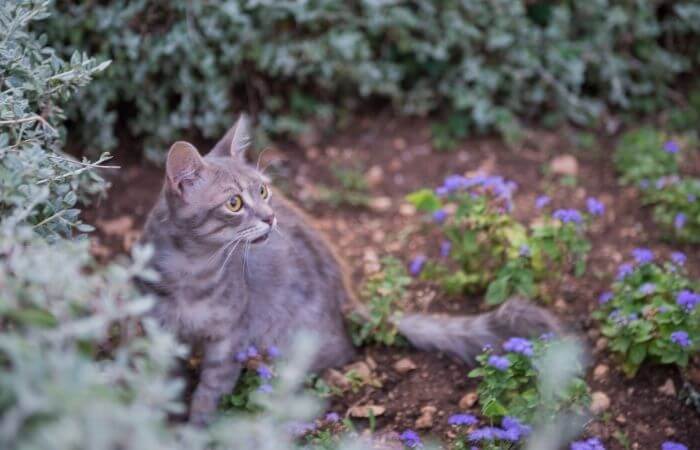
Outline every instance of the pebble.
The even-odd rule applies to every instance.
[[[374,188],[381,184],[384,178],[384,173],[382,167],[378,166],[379,165],[374,165],[367,171],[365,175],[365,179],[370,188]]]
[[[383,415],[386,410],[385,406],[377,405],[357,405],[350,408],[349,412],[350,416],[360,418],[367,418],[371,415],[376,416],[374,417]]]
[[[436,407],[429,405],[421,408],[421,416],[416,420],[415,425],[416,429],[421,429],[432,428],[434,421],[434,416],[437,411]]]
[[[370,209],[376,212],[385,212],[392,208],[392,201],[390,197],[382,196],[380,197],[374,197],[370,199],[369,204]]]
[[[606,378],[609,372],[609,368],[608,366],[603,364],[598,364],[595,368],[593,373],[594,379],[599,380]]]
[[[409,372],[417,368],[416,364],[409,358],[403,358],[395,362],[393,366],[394,370],[402,374]]]
[[[604,337],[602,337],[597,339],[595,346],[595,350],[598,352],[603,351],[606,347],[607,349],[608,339]]]
[[[620,424],[621,425],[625,425],[627,421],[624,415],[622,413],[615,418],[616,422]]]
[[[399,206],[399,213],[403,216],[404,216],[408,217],[413,216],[416,214],[416,207],[411,204],[408,203],[404,203]]]
[[[597,391],[592,393],[591,397],[591,401],[590,410],[593,414],[599,414],[609,409],[611,403],[609,397],[603,391]]]
[[[579,170],[578,163],[577,159],[571,155],[563,155],[555,157],[550,164],[550,168],[552,172],[559,175],[563,175],[576,176]]]
[[[675,385],[672,379],[668,378],[664,384],[658,388],[658,392],[659,392],[668,396],[675,397],[677,393]]]
[[[460,410],[465,410],[469,409],[475,405],[478,399],[478,394],[475,392],[469,392],[462,397],[459,402],[459,406]]]

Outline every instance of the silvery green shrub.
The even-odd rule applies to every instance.
[[[298,132],[312,115],[330,116],[366,104],[369,98],[387,99],[396,111],[409,114],[440,112],[457,121],[457,131],[498,129],[507,135],[516,134],[518,118],[541,118],[549,111],[579,123],[590,124],[605,107],[648,111],[666,102],[675,76],[696,66],[700,60],[697,49],[699,5],[692,1],[679,1],[657,10],[657,2],[610,0],[552,2],[449,0],[437,3],[424,1],[326,0],[313,2],[266,0],[176,0],[168,2],[149,0],[114,0],[103,2],[64,1],[56,3],[56,13],[41,25],[66,55],[83,48],[114,63],[106,73],[86,88],[70,110],[70,117],[80,124],[79,131],[88,148],[110,148],[116,144],[117,123],[120,116],[130,132],[145,140],[148,155],[158,158],[172,139],[195,130],[208,138],[217,137],[231,122],[234,110],[247,109],[259,115],[263,127],[273,131]]]

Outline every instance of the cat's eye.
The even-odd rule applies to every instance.
[[[269,191],[266,185],[262,184],[260,188],[260,194],[263,199],[267,199],[269,196]]]
[[[231,211],[232,212],[239,212],[241,209],[243,205],[243,200],[241,196],[239,195],[235,195],[234,197],[229,200],[226,204],[227,209]]]

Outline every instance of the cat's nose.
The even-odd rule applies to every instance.
[[[272,227],[275,219],[275,215],[273,214],[268,214],[270,215],[263,216],[261,219],[261,221],[267,224],[271,227]]]

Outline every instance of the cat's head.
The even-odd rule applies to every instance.
[[[204,158],[192,144],[182,141],[173,144],[167,156],[164,193],[170,214],[170,221],[194,240],[205,244],[222,245],[238,241],[242,244],[249,243],[260,243],[266,241],[276,224],[276,217],[270,203],[271,191],[268,185],[269,179],[257,170],[246,164],[244,154],[251,145],[252,139],[247,118],[244,114]]]

